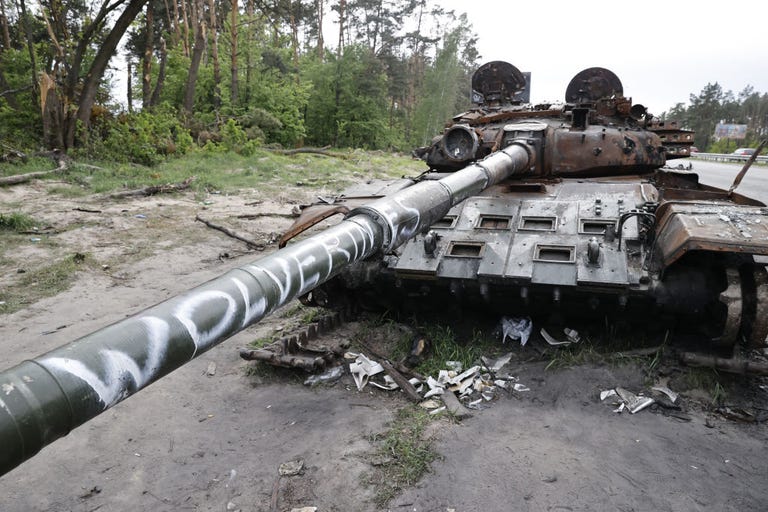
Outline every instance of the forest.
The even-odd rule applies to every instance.
[[[0,0],[0,142],[6,150],[58,150],[74,157],[97,158],[151,165],[194,149],[235,151],[245,155],[260,146],[298,147],[302,146],[405,150],[427,143],[451,116],[467,106],[469,75],[478,64],[477,37],[465,16],[441,8],[436,0],[35,0]],[[699,149],[719,150],[724,141],[712,141],[715,123],[722,122],[749,124],[748,139],[739,145],[751,145],[768,131],[768,96],[747,88],[736,96],[714,82],[690,98],[689,106],[679,102],[665,117],[680,119],[695,132]]]

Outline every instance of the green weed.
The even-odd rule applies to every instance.
[[[365,483],[374,486],[376,505],[383,507],[402,490],[418,482],[430,469],[430,465],[438,456],[432,445],[432,440],[425,436],[426,426],[435,419],[418,406],[410,405],[398,411],[390,429],[383,433],[371,435],[371,440],[377,447],[372,459],[376,461],[373,471],[363,477]]]
[[[18,212],[5,214],[0,213],[0,231],[20,232],[29,230],[39,224],[36,220],[25,214]]]
[[[26,304],[32,303],[42,298],[53,296],[69,288],[73,282],[75,273],[79,270],[93,263],[87,254],[75,253],[49,265],[25,272],[18,282],[0,291],[0,313],[8,313],[18,310]]]

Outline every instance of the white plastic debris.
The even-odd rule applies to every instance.
[[[518,318],[502,317],[501,321],[502,339],[502,343],[506,343],[507,338],[511,338],[513,340],[520,340],[521,346],[525,346],[531,334],[533,326],[531,318],[529,317]]]
[[[626,406],[630,413],[634,414],[649,406],[654,403],[653,399],[649,397],[638,396],[622,388],[618,387],[614,389]]]
[[[650,389],[659,392],[667,396],[673,404],[677,401],[679,395],[667,387],[663,386],[655,386]]]
[[[435,415],[446,410],[447,407],[446,406],[442,406],[440,407],[439,407],[430,411],[429,414],[431,415]]]
[[[530,391],[530,388],[522,384],[516,383],[513,386],[514,391],[521,392],[525,392]]]
[[[581,340],[579,333],[575,330],[568,328],[564,328],[563,331],[567,339],[561,341],[556,339],[552,336],[543,328],[539,330],[541,335],[549,345],[556,346],[565,346],[577,343]]]
[[[603,401],[611,397],[617,396],[617,392],[613,389],[609,389],[611,390],[606,390],[601,392],[600,395],[600,400]]]
[[[566,327],[565,329],[564,327],[564,333],[570,342],[574,343],[578,343],[581,339],[579,334],[578,331]]]
[[[573,342],[569,341],[560,341],[551,336],[544,328],[540,328],[540,333],[542,337],[549,345],[554,346],[569,345]]]
[[[349,368],[357,387],[360,392],[367,384],[371,376],[381,373],[384,371],[383,367],[377,362],[371,360],[362,354],[359,354],[355,360],[349,364]]]
[[[395,390],[399,387],[392,377],[388,375],[384,375],[383,379],[384,383],[379,383],[372,380],[369,381],[370,384],[381,389],[389,391]]]
[[[429,398],[435,396],[439,396],[443,394],[444,394],[445,390],[443,387],[435,387],[433,388],[432,388],[424,394],[424,398]]]

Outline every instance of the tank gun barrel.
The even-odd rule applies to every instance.
[[[439,181],[423,181],[353,211],[339,224],[221,276],[132,316],[0,373],[0,476],[34,455],[42,448],[245,328],[257,322],[296,297],[305,294],[337,274],[345,267],[381,251],[389,251],[421,232],[446,215],[452,206],[513,174],[525,172],[534,165],[534,152],[525,141],[515,141],[504,149]]]

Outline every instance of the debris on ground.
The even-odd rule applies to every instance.
[[[532,321],[530,317],[515,318],[507,317],[502,317],[501,322],[502,343],[506,343],[507,338],[511,338],[513,340],[520,340],[521,346],[525,346],[531,334],[533,327]]]
[[[566,337],[566,340],[559,340],[554,337],[547,332],[544,328],[540,328],[540,333],[542,337],[549,345],[554,346],[568,346],[572,344],[578,343],[581,339],[579,333],[575,330],[567,328],[564,328],[563,331]]]
[[[349,370],[352,375],[358,390],[358,391],[362,391],[372,376],[385,372],[380,363],[373,361],[363,354],[355,354],[356,358],[353,362],[349,364]]]
[[[300,475],[304,468],[304,460],[295,460],[280,464],[278,471],[280,476],[295,476]]]
[[[335,366],[320,374],[313,374],[306,379],[303,384],[307,386],[313,387],[319,384],[333,384],[339,380],[344,374],[345,366]]]
[[[668,397],[672,404],[676,403],[679,397],[679,395],[667,387],[663,386],[653,386],[651,389],[664,395]]]
[[[634,414],[646,408],[655,403],[655,399],[641,395],[637,395],[621,387],[617,387],[610,390],[602,391],[600,395],[601,402],[609,398],[614,397],[618,397],[619,401],[613,401],[614,405],[619,406],[613,411],[621,414],[625,409]]]
[[[472,414],[458,399],[454,393],[450,392],[449,393],[445,393],[442,397],[448,412],[458,419],[462,419],[467,418],[472,416]]]

